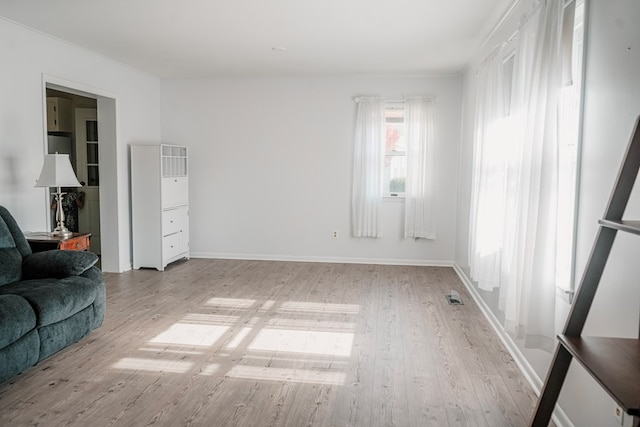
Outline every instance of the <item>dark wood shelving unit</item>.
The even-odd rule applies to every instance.
[[[599,224],[609,228],[630,233],[633,234],[640,235],[640,221],[636,220],[621,220],[617,221],[600,219]]]
[[[589,337],[582,336],[583,328],[597,290],[617,233],[622,232],[640,235],[640,220],[622,220],[640,168],[640,116],[636,121],[634,129],[603,218],[599,222],[599,229],[596,237],[562,334],[558,336],[558,344],[530,425],[534,427],[546,427],[549,423],[571,362],[575,358],[584,368],[628,415],[634,417],[634,426],[640,426],[640,339],[631,338]]]
[[[562,335],[559,338],[562,346],[566,348],[572,355],[610,395],[626,413],[635,416],[640,415],[640,377],[640,340],[635,339],[596,337],[574,337]]]

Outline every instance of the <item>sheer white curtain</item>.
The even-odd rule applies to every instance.
[[[386,134],[385,123],[385,106],[383,98],[373,97],[359,97],[357,101],[354,153],[352,203],[352,232],[354,237],[382,237],[382,232],[380,214],[380,206],[382,199],[382,172]]]
[[[503,58],[501,49],[497,49],[485,61],[478,72],[477,79],[478,92],[477,96],[474,139],[474,158],[470,218],[469,264],[471,277],[476,280],[480,289],[490,291],[500,286],[501,266],[503,247],[503,229],[505,213],[505,204],[507,185],[507,149],[513,144],[513,136],[508,134],[505,100],[503,94],[504,85],[503,76]]]
[[[476,132],[474,181],[471,213],[479,218],[471,218],[470,243],[470,260],[472,278],[484,289],[499,287],[499,304],[505,316],[505,330],[515,336],[525,338],[525,346],[552,350],[555,333],[555,278],[558,182],[558,122],[558,97],[562,80],[560,46],[563,0],[547,0],[520,26],[515,65],[515,78],[511,116],[506,120],[491,121],[491,114],[478,114],[477,130],[490,129],[483,132]],[[482,171],[490,168],[494,163],[498,165],[494,183],[488,182],[493,176],[483,177]],[[507,143],[501,153],[492,152],[492,147],[500,146],[499,140],[506,135]],[[492,221],[482,217],[492,212],[488,203],[495,203]],[[494,92],[478,96],[501,97]],[[493,135],[492,129],[502,129],[498,135]],[[492,257],[482,256],[492,252]]]
[[[434,147],[434,105],[430,98],[406,98],[404,103],[405,115],[405,123],[407,147],[407,160],[405,198],[405,221],[404,234],[405,238],[417,238],[436,239],[433,214],[434,200],[434,166],[435,162]]]

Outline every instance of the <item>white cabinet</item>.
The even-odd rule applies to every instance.
[[[72,102],[68,99],[56,97],[47,97],[47,132],[73,132],[72,119]]]
[[[170,145],[131,145],[132,230],[133,234],[133,266],[136,270],[142,267],[155,268],[161,271],[170,263],[179,259],[189,258],[188,156],[186,147]]]

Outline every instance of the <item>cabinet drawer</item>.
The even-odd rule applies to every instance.
[[[180,250],[180,244],[179,233],[175,233],[167,236],[164,236],[162,240],[163,244],[163,259],[166,260],[170,259],[176,256],[181,253]]]
[[[59,244],[59,249],[64,250],[75,250],[82,251],[89,250],[90,246],[90,241],[89,237],[75,237],[77,238],[72,238],[64,241]]]
[[[181,229],[181,224],[184,223],[185,211],[187,209],[181,208],[176,209],[172,209],[163,211],[162,220],[162,232],[163,236],[165,236],[179,232]]]
[[[185,177],[167,177],[162,179],[162,206],[167,207],[183,205],[186,205],[188,201],[188,179]]]

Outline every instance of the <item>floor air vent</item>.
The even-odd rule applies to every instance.
[[[452,305],[464,305],[460,296],[458,292],[451,290],[451,292],[449,295],[445,295],[449,304]]]

